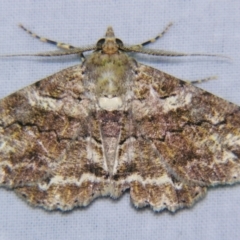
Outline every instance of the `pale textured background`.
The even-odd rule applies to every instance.
[[[218,75],[220,79],[200,85],[201,87],[239,105],[240,73],[240,0],[204,0],[200,1],[188,0],[164,0],[160,1],[152,0],[124,1],[88,1],[60,0],[56,1],[44,0],[39,1],[29,0],[9,0],[0,2],[0,54],[15,53],[28,53],[55,49],[51,46],[34,40],[17,27],[17,23],[22,23],[40,35],[78,46],[94,43],[104,34],[107,26],[112,24],[117,36],[127,43],[138,43],[154,36],[163,29],[166,24],[171,21],[175,23],[167,35],[152,47],[191,52],[221,53],[231,57],[233,61],[227,61],[217,58],[158,58],[136,55],[137,59],[143,63],[150,65],[184,79],[199,79],[210,76]],[[180,211],[173,215],[166,211],[156,215],[148,209],[139,211],[132,207],[129,200],[129,194],[125,194],[120,200],[98,199],[90,207],[65,214],[58,212],[47,212],[41,209],[34,209],[18,198],[13,192],[0,189],[0,240],[31,239],[134,239],[240,239],[240,186],[212,189],[205,199],[196,204],[193,208]],[[55,59],[33,58],[20,58],[0,59],[0,94],[1,98],[48,75],[67,67],[78,63],[77,57],[64,57]]]

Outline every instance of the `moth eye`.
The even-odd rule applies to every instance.
[[[123,46],[123,42],[119,39],[117,37],[116,42],[120,48],[121,47]]]
[[[103,37],[102,39],[98,40],[97,44],[97,48],[100,49],[102,49],[102,45],[104,44],[105,40]]]

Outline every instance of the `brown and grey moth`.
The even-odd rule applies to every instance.
[[[161,56],[191,56],[203,54],[189,54],[147,49],[143,47],[154,41],[165,33],[169,26],[154,39],[141,44],[128,46],[115,36],[112,27],[108,28],[105,36],[95,44],[87,47],[80,48],[39,37],[22,26],[24,30],[43,41],[57,45],[62,50],[32,55],[37,56],[59,56],[73,54],[79,54],[83,60],[81,64],[60,71],[6,97],[0,101],[0,185],[14,191],[32,205],[42,207],[48,210],[58,209],[64,211],[90,204],[96,197],[109,196],[115,199],[120,197],[125,191],[129,190],[132,203],[138,208],[149,206],[155,211],[167,209],[173,212],[180,208],[192,206],[197,200],[205,195],[210,186],[233,184],[240,181],[240,111],[239,107],[184,81],[148,66],[139,63],[127,54],[133,52]],[[87,51],[93,51],[89,56],[82,55]]]

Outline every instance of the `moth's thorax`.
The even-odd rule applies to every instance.
[[[85,65],[88,73],[86,81],[92,84],[93,88],[92,92],[95,94],[99,107],[103,109],[111,111],[113,110],[117,110],[123,106],[124,102],[124,98],[126,94],[127,90],[127,86],[129,85],[129,80],[132,76],[132,70],[131,68],[133,60],[128,56],[125,53],[119,52],[111,55],[102,53],[103,52],[99,51],[94,53],[86,59]]]

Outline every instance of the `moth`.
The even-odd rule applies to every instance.
[[[90,204],[95,198],[109,196],[115,199],[119,198],[125,191],[129,190],[132,203],[137,208],[149,206],[155,211],[166,209],[173,212],[180,208],[189,207],[205,195],[209,187],[236,183],[240,181],[240,112],[239,107],[184,81],[158,70],[140,63],[127,54],[131,52],[162,56],[197,56],[205,54],[189,54],[160,50],[147,49],[143,47],[163,36],[171,24],[169,24],[162,33],[153,39],[137,45],[127,45],[114,35],[113,29],[109,26],[104,37],[93,45],[81,48],[43,38],[22,27],[26,31],[42,41],[54,44],[62,50],[44,53],[32,54],[34,56],[60,56],[74,54],[80,55],[83,60],[81,64],[60,71],[6,97],[0,101],[0,185],[12,190],[32,205],[49,210],[60,210],[65,211]],[[94,51],[87,56],[82,55],[88,51]]]

